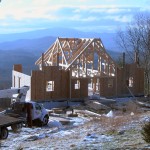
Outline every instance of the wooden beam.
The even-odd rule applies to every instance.
[[[78,55],[75,55],[73,58],[74,58],[71,63],[71,61],[67,68],[65,69],[68,70],[69,68],[76,60],[78,57],[80,57],[80,55],[87,49],[87,47],[93,42],[93,39],[92,40],[90,39],[90,40],[88,40],[89,43],[79,52],[79,54],[77,53]],[[90,41],[91,40],[91,41]]]
[[[68,64],[67,59],[66,61],[66,57],[62,48],[62,46],[58,38],[58,41],[60,48],[62,52],[62,55],[64,59],[66,64]]]

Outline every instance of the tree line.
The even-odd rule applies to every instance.
[[[125,30],[121,29],[118,29],[117,34],[117,42],[121,48],[123,48],[126,52],[132,61],[136,61],[139,66],[144,68],[145,70],[145,93],[146,95],[150,95],[150,13],[139,13],[141,14],[136,14],[131,22],[127,24]]]

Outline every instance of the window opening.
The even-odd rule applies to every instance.
[[[129,77],[129,87],[133,87],[133,77]]]
[[[54,81],[47,81],[46,87],[46,91],[49,92],[50,91],[54,91]]]
[[[75,89],[80,89],[80,81],[78,79],[77,82],[75,84]]]

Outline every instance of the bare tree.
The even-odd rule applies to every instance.
[[[141,66],[145,68],[145,93],[149,95],[150,91],[150,13],[146,13],[144,14],[139,14],[135,15],[134,19],[128,24],[125,31],[119,30],[118,31],[117,38],[117,42],[121,48],[123,48],[128,54],[131,60],[134,61],[135,59],[135,53],[136,55],[136,62]]]

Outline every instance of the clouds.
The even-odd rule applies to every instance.
[[[59,26],[62,27],[68,27],[85,29],[89,30],[93,30],[98,29],[102,32],[107,30],[108,26],[110,27],[108,31],[116,29],[118,25],[123,26],[128,22],[130,22],[134,14],[137,12],[148,10],[148,8],[145,4],[149,1],[145,0],[138,0],[135,2],[128,0],[124,1],[118,0],[104,0],[106,1],[92,0],[54,0],[15,0],[16,1],[4,0],[0,5],[0,33],[6,32],[6,27],[10,33],[12,26],[13,28],[12,33],[14,30],[20,32],[20,30],[33,30],[42,28],[55,27]]]

